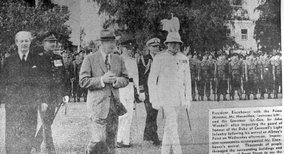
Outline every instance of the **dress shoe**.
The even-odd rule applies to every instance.
[[[159,140],[155,140],[154,142],[153,140],[153,145],[157,146],[161,145],[162,142]]]
[[[129,148],[133,145],[130,144],[126,145],[128,144],[123,144],[123,142],[117,142],[117,143],[116,147],[119,148]]]

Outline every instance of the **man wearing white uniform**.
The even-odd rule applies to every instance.
[[[138,69],[137,65],[136,60],[135,58],[131,57],[132,51],[128,50],[126,46],[121,46],[122,55],[121,53],[121,55],[125,63],[126,69],[128,73],[129,77],[129,83],[126,87],[122,88],[119,89],[120,99],[121,103],[124,105],[127,110],[127,113],[119,117],[118,131],[117,136],[117,147],[129,147],[131,146],[130,141],[130,131],[133,114],[134,102],[134,86],[136,87],[138,92],[139,92],[138,78]]]
[[[154,57],[153,63],[151,69],[149,76],[148,82],[149,88],[149,93],[151,101],[153,108],[159,109],[160,107],[163,108],[166,118],[161,153],[166,154],[170,153],[171,146],[175,154],[182,154],[182,149],[180,143],[178,132],[178,115],[182,110],[189,109],[191,100],[191,79],[189,63],[188,59],[185,55],[180,52],[180,46],[182,43],[180,36],[178,32],[169,32],[166,40],[164,43],[167,45],[168,49],[164,52]]]

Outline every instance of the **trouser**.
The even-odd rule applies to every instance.
[[[152,109],[152,104],[150,103],[146,103],[145,101],[145,106],[147,115],[146,118],[146,122],[144,132],[144,138],[142,139],[146,140],[157,141],[159,140],[157,132],[157,120],[158,110],[157,110],[153,108]]]
[[[273,78],[272,74],[264,72],[263,74],[264,74],[263,80],[260,80],[261,94],[262,97],[264,97],[264,94],[267,93],[270,97],[271,92],[272,94],[273,88]]]
[[[257,80],[254,80],[256,79],[252,76],[249,76],[248,79],[247,84],[247,88],[246,93],[248,100],[250,96],[250,94],[253,94],[254,96],[254,98],[256,98],[257,90]]]
[[[46,112],[44,112],[40,111],[40,114],[42,122],[43,131],[42,131],[43,142],[45,146],[44,149],[45,147],[44,151],[47,151],[49,153],[53,153],[55,154],[55,147],[53,142],[52,131],[51,126],[55,117],[56,106],[52,104],[51,106],[51,103],[48,107]],[[42,142],[42,141],[40,141],[40,145]]]
[[[165,107],[163,108],[165,113],[166,119],[164,131],[163,139],[162,143],[161,154],[169,154],[172,146],[173,152],[175,154],[182,154],[182,149],[180,143],[178,131],[178,119],[179,107]]]
[[[7,154],[28,154],[31,152],[32,146],[32,142],[34,138],[36,132],[37,122],[37,109],[36,105],[30,105],[16,104],[14,105],[10,104],[6,104],[5,108],[6,112],[6,123],[5,142],[6,150]]]
[[[223,79],[218,79],[218,85],[217,94],[220,95],[221,94],[226,95],[228,87],[228,83],[227,80]]]
[[[204,94],[206,94],[206,95],[209,99],[210,95],[210,80],[202,79],[199,81],[198,82],[198,92],[199,96],[204,97]]]
[[[34,146],[38,152],[40,149],[41,144],[44,143],[44,148],[43,150],[49,153],[55,153],[55,148],[52,135],[52,131],[51,127],[55,118],[55,113],[59,103],[62,101],[62,96],[58,94],[60,92],[58,91],[53,91],[48,99],[48,103],[46,102],[48,105],[47,109],[44,113],[41,109],[39,105],[39,111],[42,123],[42,125],[36,135],[35,140]]]
[[[87,95],[87,90],[80,87],[79,82],[75,80],[73,84],[73,94],[74,100],[75,102],[77,98],[79,101],[80,97],[84,96],[83,97],[85,102]]]
[[[236,90],[237,92],[237,93],[240,99],[241,99],[242,94],[241,85],[241,79],[240,75],[233,75],[232,78],[231,82],[230,85],[231,83],[231,88],[230,95],[232,98],[233,99],[234,99],[235,93]]]
[[[146,118],[146,122],[144,131],[144,135],[143,140],[152,141],[157,141],[159,140],[157,132],[157,120],[158,110],[154,109],[152,106],[152,105],[149,100],[148,86],[146,85],[144,85],[145,93],[145,100],[144,102],[147,115]]]
[[[274,97],[277,98],[278,98],[279,88],[280,87],[282,86],[282,81],[281,83],[282,78],[279,77],[282,77],[278,75],[277,77],[277,74],[275,78],[274,91]]]
[[[226,100],[226,96],[228,87],[228,84],[227,80],[220,78],[219,78],[217,82],[218,86],[217,87],[217,101],[221,100],[220,99],[220,95],[222,94],[223,95],[223,99]]]
[[[129,145],[130,143],[130,132],[131,124],[133,116],[134,98],[134,89],[133,84],[129,83],[129,84],[127,87],[119,89],[120,91],[120,98],[121,102],[125,107],[127,109],[127,113],[119,117],[118,127],[117,138],[117,142],[123,142],[123,144]]]
[[[192,96],[193,100],[195,100],[196,94],[196,83],[195,85],[196,82],[193,78],[191,82],[192,90]]]
[[[102,118],[96,119],[97,118],[92,119],[91,124],[91,129],[92,137],[89,143],[87,148],[93,150],[91,151],[86,153],[89,154],[115,154],[116,136],[118,128],[118,118],[117,113],[113,110],[111,108],[114,108],[114,100],[113,96],[110,100],[110,108],[108,115],[106,119],[100,119]],[[105,147],[100,146],[102,143]]]

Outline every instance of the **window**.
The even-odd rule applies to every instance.
[[[247,40],[248,38],[248,30],[246,29],[241,29],[241,39],[243,40]]]
[[[228,38],[231,34],[231,31],[227,26],[226,31],[226,35]]]
[[[237,6],[241,6],[242,4],[242,0],[232,0],[232,5]]]

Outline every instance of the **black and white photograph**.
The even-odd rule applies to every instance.
[[[279,0],[2,0],[0,4],[0,154],[280,154],[284,153],[282,70],[282,49],[284,41],[281,29],[284,19],[282,15],[284,4]]]

